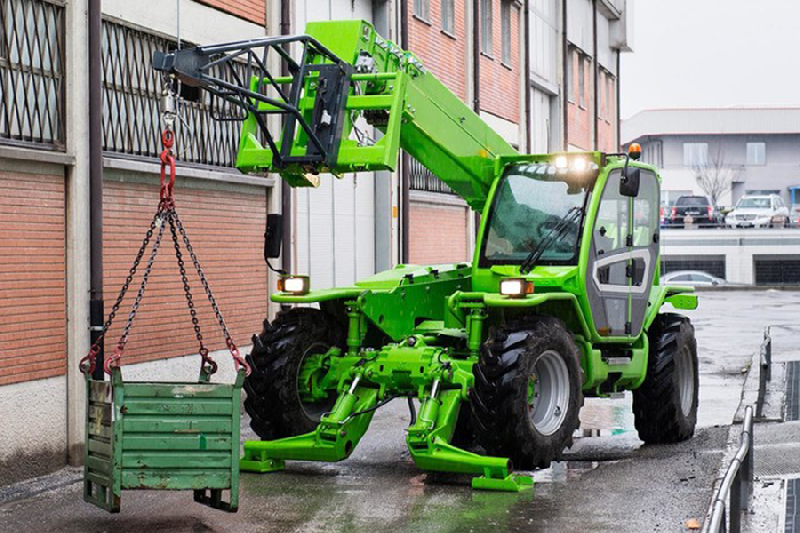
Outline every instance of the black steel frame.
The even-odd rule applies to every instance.
[[[272,167],[283,168],[290,164],[326,162],[331,166],[335,164],[341,137],[345,104],[349,89],[353,68],[309,35],[262,38],[186,49],[170,53],[154,52],[153,65],[156,70],[177,77],[183,84],[199,87],[254,116],[263,137],[273,154]],[[307,79],[312,72],[317,72],[317,98],[310,123],[305,118],[300,104]],[[268,66],[270,52],[277,53],[292,78],[287,94],[284,85],[272,75]],[[298,123],[310,141],[305,155],[295,157],[290,154]],[[284,119],[280,138],[286,141],[279,144],[267,125],[267,115],[281,115]],[[293,43],[300,46],[300,61],[295,61],[287,50]],[[269,109],[259,109],[259,103],[269,104]],[[249,82],[255,78],[257,82],[253,91]],[[329,119],[322,119],[322,113],[328,113]],[[229,80],[220,74],[229,74]],[[272,91],[278,98],[270,96]],[[238,63],[242,68],[234,68]]]

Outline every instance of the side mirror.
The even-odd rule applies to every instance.
[[[264,258],[267,260],[280,257],[282,245],[282,238],[283,234],[282,230],[283,226],[282,214],[267,214],[267,225],[264,237],[265,237],[264,250]]]
[[[639,195],[641,169],[634,167],[628,167],[624,169],[623,176],[621,180],[619,189],[620,195],[628,197],[635,197]]]

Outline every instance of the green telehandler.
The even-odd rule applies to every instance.
[[[639,149],[617,155],[597,152],[524,155],[517,152],[440,82],[411,54],[379,36],[368,22],[356,21],[310,22],[306,34],[197,47],[154,56],[154,67],[173,79],[211,92],[220,118],[243,120],[237,167],[246,172],[277,172],[293,187],[318,185],[320,175],[394,169],[402,147],[482,215],[472,263],[425,266],[402,264],[350,286],[312,291],[309,277],[282,273],[273,300],[287,306],[256,336],[248,361],[254,371],[245,379],[245,406],[259,440],[246,442],[240,466],[245,471],[266,472],[283,469],[286,461],[339,461],[349,457],[368,428],[376,409],[398,397],[407,398],[412,415],[406,441],[413,460],[421,469],[473,475],[473,488],[514,492],[531,487],[532,479],[511,472],[546,467],[571,445],[585,397],[605,397],[632,390],[636,430],[645,443],[677,442],[691,437],[697,424],[698,364],[694,330],[688,319],[662,308],[695,309],[698,301],[691,288],[659,285],[659,177],[655,168],[638,162]],[[268,227],[265,257],[280,256],[280,231]],[[362,131],[366,123],[382,132],[377,141]]]

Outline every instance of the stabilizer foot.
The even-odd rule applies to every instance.
[[[478,477],[472,479],[472,488],[478,490],[506,492],[521,492],[533,490],[534,486],[533,478],[530,476],[510,474],[503,478],[491,477],[484,476]]]
[[[281,459],[269,458],[264,458],[258,457],[259,453],[252,453],[245,449],[245,454],[240,460],[240,470],[249,472],[264,473],[279,471],[285,469],[285,461]]]

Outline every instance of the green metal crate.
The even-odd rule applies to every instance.
[[[244,380],[244,370],[239,372],[234,384],[209,383],[206,373],[196,382],[124,382],[119,368],[114,368],[111,381],[96,381],[87,376],[86,448],[84,458],[84,500],[112,512],[119,512],[121,491],[133,489],[160,490],[193,490],[195,501],[220,509],[234,512],[238,509],[241,388]],[[230,490],[230,502],[222,502],[222,490]]]

